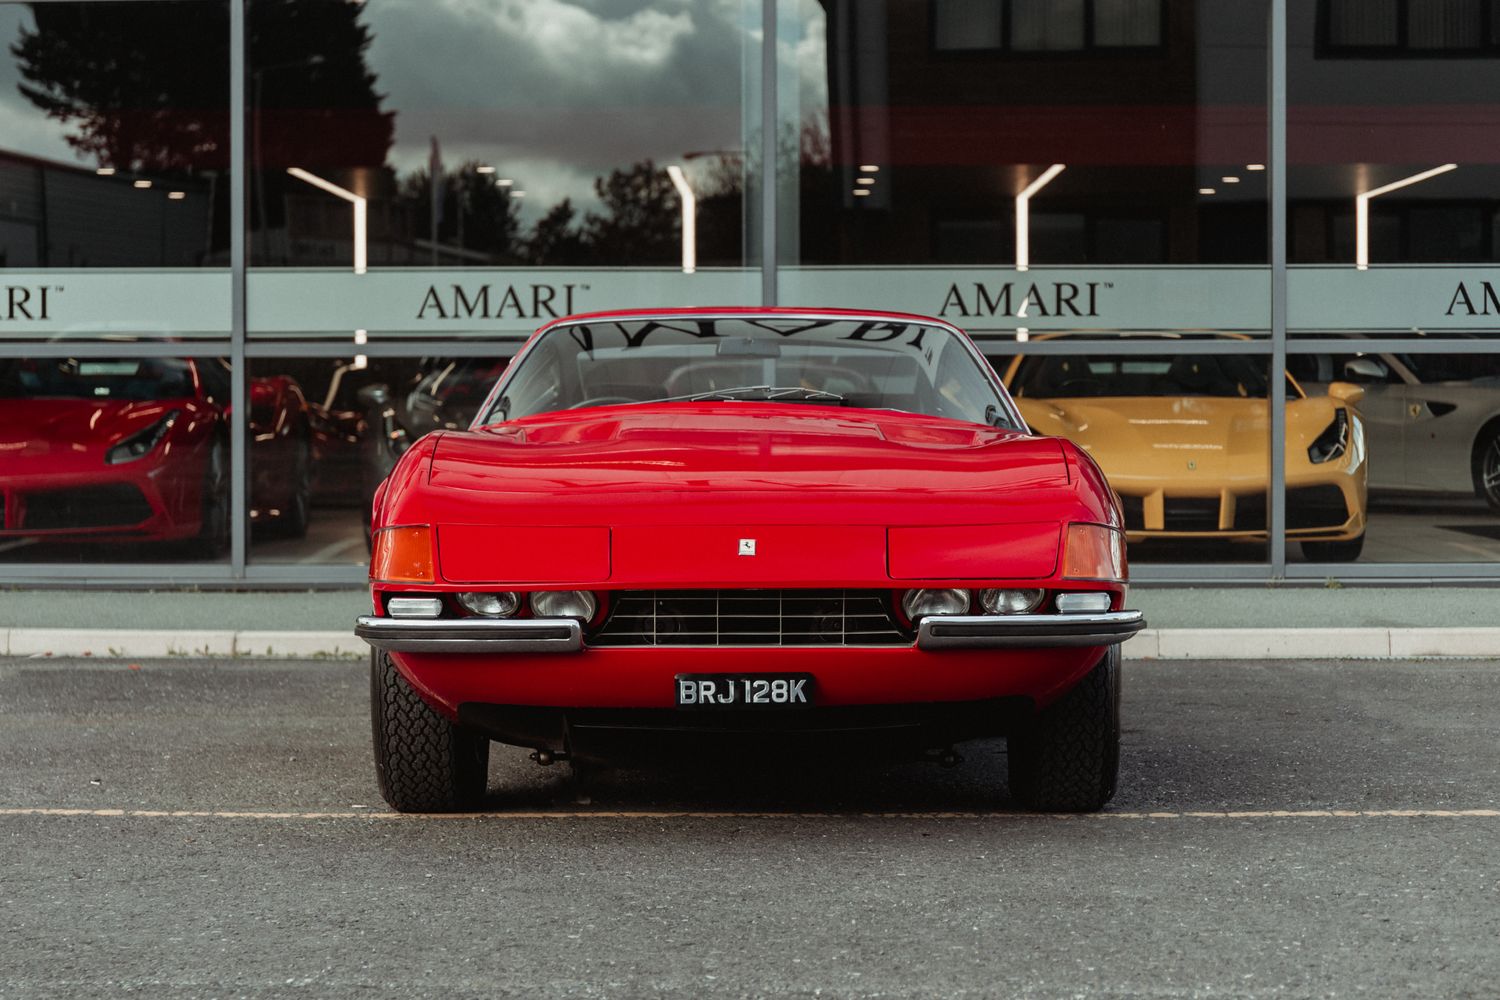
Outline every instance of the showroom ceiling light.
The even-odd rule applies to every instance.
[[[859,197],[868,197],[871,193],[870,188],[856,188],[851,191],[852,195]]]
[[[1053,164],[1015,196],[1015,214],[1016,270],[1021,271],[1029,270],[1029,203],[1031,198],[1065,169],[1065,164]]]
[[[1216,189],[1211,187],[1203,187],[1198,189],[1199,195],[1210,196],[1216,194]]]
[[[486,175],[491,175],[495,173],[496,169],[493,165],[480,165],[476,167],[476,173]]]
[[[696,198],[680,166],[674,164],[667,167],[667,172],[679,196],[681,211],[681,241],[682,271],[686,274],[694,273],[696,269]]]
[[[1248,171],[1255,172],[1264,171],[1266,168],[1264,164],[1260,163],[1251,163],[1246,165],[1245,169]]]
[[[1237,176],[1229,175],[1221,176],[1221,182],[1227,184],[1239,184],[1241,179]]]
[[[510,178],[499,178],[495,181],[497,185],[503,187],[510,187],[514,184],[514,180]]]
[[[287,168],[290,175],[351,203],[353,207],[353,269],[355,274],[365,274],[367,269],[367,202],[365,198],[309,172],[299,167]]]
[[[138,179],[133,182],[133,186],[138,189],[148,189],[152,187],[152,181],[144,179]]]
[[[185,192],[181,191],[171,191],[167,193],[168,200],[184,200],[186,196]]]
[[[870,164],[864,164],[859,166],[859,171],[867,173],[874,173],[879,172],[880,168],[878,165]]]
[[[113,176],[116,172],[115,168],[111,167],[101,167],[96,169],[96,174],[99,176]]]
[[[1369,263],[1368,230],[1368,217],[1369,201],[1376,197],[1426,180],[1457,169],[1457,163],[1448,163],[1410,176],[1357,195],[1356,200],[1356,269],[1367,270]]]
[[[856,179],[856,183],[860,185],[872,185],[876,183],[876,179],[872,177],[860,177]]]

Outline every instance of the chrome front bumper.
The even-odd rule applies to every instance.
[[[403,619],[369,616],[357,618],[355,634],[376,648],[390,652],[499,653],[567,653],[583,649],[581,624],[571,619]],[[925,618],[920,623],[916,645],[918,649],[997,648],[1027,649],[1115,645],[1125,641],[1146,625],[1140,610],[1093,614],[1053,614],[997,616],[941,616]]]
[[[574,619],[491,619],[485,618],[439,619],[390,618],[365,616],[357,619],[355,634],[375,648],[390,652],[494,653],[514,652],[523,653],[575,652],[582,648],[582,628]]]
[[[993,616],[932,616],[923,619],[919,626],[917,644],[920,649],[991,648],[1034,649],[1044,648],[1115,645],[1125,641],[1146,626],[1141,611],[1126,610],[1096,614],[1040,614]]]

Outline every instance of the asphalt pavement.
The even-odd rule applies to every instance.
[[[966,744],[959,768],[822,758],[782,763],[712,757],[573,778],[565,767],[538,768],[520,751],[495,748],[486,814],[465,818],[395,817],[378,801],[370,762],[365,667],[353,662],[0,659],[0,997],[745,997],[1497,997],[1500,979],[1500,662],[1126,662],[1122,788],[1107,813],[1079,818],[1015,813],[1004,789],[1004,742]]]

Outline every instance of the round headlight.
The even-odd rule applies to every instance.
[[[1041,603],[1045,596],[1045,591],[1041,589],[988,589],[980,593],[980,604],[985,613],[1002,615],[1023,614],[1035,610]]]
[[[902,601],[902,607],[909,619],[915,622],[926,616],[964,614],[970,609],[970,591],[963,589],[918,589],[907,592]]]
[[[457,600],[462,606],[476,614],[487,617],[504,618],[513,616],[519,608],[520,604],[518,595],[512,592],[464,592],[457,595]]]
[[[583,591],[565,591],[563,592],[536,592],[531,595],[531,606],[533,615],[538,618],[573,618],[585,622],[593,618],[598,606],[597,601],[592,593]]]

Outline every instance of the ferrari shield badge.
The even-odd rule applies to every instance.
[[[739,541],[738,555],[743,556],[756,556],[756,539],[750,538],[741,538]]]

